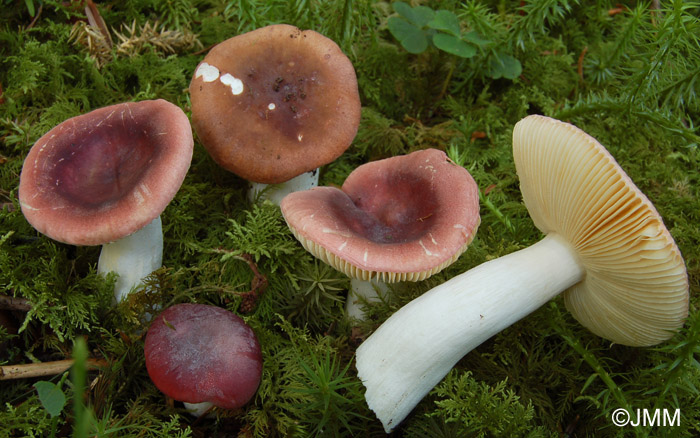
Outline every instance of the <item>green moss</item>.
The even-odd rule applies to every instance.
[[[509,383],[506,379],[492,386],[474,379],[470,372],[458,373],[452,371],[445,378],[432,392],[435,397],[435,409],[425,415],[423,421],[414,423],[406,432],[408,437],[441,436],[488,437],[493,436],[526,437],[555,437],[559,435],[555,432],[534,424],[535,411],[532,402],[523,404],[513,390],[508,390]]]
[[[384,436],[382,428],[364,402],[362,385],[355,375],[353,357],[357,344],[398,308],[431,288],[479,264],[533,244],[541,238],[523,205],[511,152],[512,126],[526,114],[541,113],[573,122],[603,143],[658,209],[685,258],[691,292],[691,314],[683,330],[661,346],[641,349],[612,345],[578,325],[558,299],[469,352],[398,429],[395,436],[672,436],[698,436],[700,328],[697,297],[700,290],[699,105],[700,4],[686,1],[661,2],[663,10],[651,10],[648,2],[635,2],[626,10],[610,14],[616,2],[536,1],[438,0],[414,3],[455,12],[464,31],[474,30],[492,42],[468,61],[431,48],[418,56],[407,53],[388,31],[386,22],[394,11],[389,3],[363,0],[287,1],[130,0],[98,2],[98,7],[110,30],[139,40],[131,51],[108,50],[99,53],[71,34],[75,21],[85,21],[83,9],[61,1],[4,3],[0,15],[0,293],[29,300],[32,310],[4,312],[7,322],[0,324],[0,364],[48,361],[70,357],[75,338],[86,338],[90,356],[107,364],[88,373],[87,407],[96,436]],[[355,65],[363,107],[359,132],[348,152],[321,170],[321,183],[340,185],[353,169],[368,161],[430,147],[441,148],[472,173],[481,191],[481,225],[472,246],[456,263],[424,282],[394,285],[392,297],[368,309],[369,320],[353,328],[342,318],[348,278],[311,257],[290,234],[278,208],[268,204],[253,206],[246,199],[247,182],[219,168],[197,141],[191,168],[177,196],[163,214],[165,262],[126,303],[110,306],[113,278],[101,278],[95,271],[99,248],[62,245],[36,232],[22,216],[16,194],[22,163],[33,143],[52,127],[71,116],[120,101],[165,98],[189,112],[188,84],[207,48],[234,35],[273,23],[288,23],[319,31],[337,41]],[[148,325],[142,313],[182,301],[215,304],[244,316],[259,336],[264,357],[263,379],[255,399],[242,409],[197,421],[166,400],[150,381],[144,367],[143,334]],[[76,420],[70,407],[63,410],[54,426],[29,379],[0,383],[0,436],[71,436]],[[613,427],[610,413],[621,407],[682,409],[681,425],[672,429]],[[489,78],[487,67],[496,49],[515,55],[524,68],[515,80]],[[168,52],[145,35],[145,26],[159,24],[152,29],[178,31],[189,41]],[[62,387],[71,399],[73,385],[68,382]]]

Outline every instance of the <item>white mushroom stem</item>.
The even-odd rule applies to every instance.
[[[387,433],[400,423],[420,401],[450,370],[463,356],[486,340],[532,312],[560,293],[583,279],[584,270],[573,250],[561,237],[551,234],[531,247],[485,263],[454,278],[432,289],[399,310],[377,329],[357,350],[356,361],[359,376],[367,389],[365,397],[369,406],[382,422]]]
[[[259,198],[269,200],[278,206],[282,199],[287,195],[293,192],[307,190],[318,186],[319,172],[318,168],[304,173],[282,183],[271,185],[256,182],[252,182],[248,194],[250,202],[254,202]]]
[[[191,415],[195,417],[200,417],[208,413],[212,409],[214,405],[210,402],[206,402],[194,403],[183,402],[185,408],[187,412]]]
[[[163,242],[162,222],[160,216],[140,230],[119,240],[103,245],[98,263],[97,272],[104,275],[112,271],[118,274],[114,291],[116,302],[119,302],[126,297],[133,288],[141,284],[143,278],[162,266]]]
[[[353,278],[351,280],[351,289],[348,293],[346,304],[346,317],[364,321],[365,317],[362,307],[364,301],[372,303],[381,301],[379,294],[385,294],[389,289],[387,284],[378,279],[364,280]]]

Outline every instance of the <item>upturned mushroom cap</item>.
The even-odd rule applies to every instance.
[[[193,138],[188,118],[180,108],[164,100],[156,100],[112,105],[66,120],[49,131],[35,143],[25,160],[20,178],[19,197],[22,212],[35,229],[57,241],[78,245],[95,245],[117,240],[140,229],[158,217],[177,192],[190,165],[193,146]]]
[[[265,27],[231,38],[213,47],[196,69],[190,85],[193,126],[203,145],[219,165],[247,180],[267,184],[280,183],[335,160],[350,146],[359,125],[361,108],[355,71],[350,61],[333,41],[312,30],[302,31],[293,26],[280,24]]]
[[[162,312],[149,327],[144,345],[146,366],[149,376],[158,389],[175,400],[190,403],[210,402],[216,406],[226,409],[233,409],[243,406],[253,397],[259,384],[262,371],[262,356],[259,343],[252,329],[238,316],[224,309],[209,305],[184,303],[175,305]]]
[[[685,265],[680,252],[653,205],[624,172],[608,151],[593,138],[575,126],[542,116],[528,116],[516,124],[513,135],[513,153],[524,202],[536,226],[545,234],[554,233],[564,237],[575,251],[586,271],[584,279],[563,293],[566,306],[577,320],[595,334],[617,343],[634,346],[653,345],[671,337],[682,324],[688,313],[688,283]]]
[[[361,165],[350,174],[341,188],[320,187],[287,195],[280,205],[284,217],[295,236],[309,252],[348,276],[365,280],[377,278],[386,282],[407,281],[420,281],[438,272],[455,261],[472,241],[480,222],[478,191],[475,181],[465,169],[452,163],[441,150],[428,149]]]

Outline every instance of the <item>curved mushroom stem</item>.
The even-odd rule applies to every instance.
[[[359,376],[367,389],[365,397],[369,406],[382,422],[387,433],[400,423],[420,401],[450,370],[463,356],[489,338],[532,312],[560,293],[583,279],[585,271],[570,246],[561,237],[551,234],[533,246],[482,264],[432,289],[399,310],[377,329],[357,350],[356,361]]]
[[[101,274],[106,274],[114,271],[118,276],[115,286],[115,299],[117,303],[125,298],[133,288],[141,284],[143,278],[162,266],[163,242],[162,222],[160,216],[140,230],[130,235],[111,243],[103,244],[96,271]]]
[[[254,202],[259,198],[269,200],[278,206],[282,199],[291,192],[307,190],[318,186],[319,173],[319,169],[315,169],[297,176],[283,183],[275,184],[271,186],[267,184],[252,182],[248,194],[250,202]],[[265,192],[261,194],[264,190]]]
[[[379,294],[385,294],[389,289],[386,283],[378,279],[364,280],[353,278],[351,280],[351,288],[348,294],[346,302],[346,317],[364,321],[365,316],[361,307],[363,299],[370,303],[380,301]]]

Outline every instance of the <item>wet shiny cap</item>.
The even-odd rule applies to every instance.
[[[157,317],[148,329],[144,347],[146,366],[149,376],[159,390],[175,400],[190,403],[209,402],[224,409],[233,409],[243,406],[253,397],[260,382],[262,371],[262,353],[254,332],[240,317],[224,309],[211,305],[183,303],[168,308]]]

